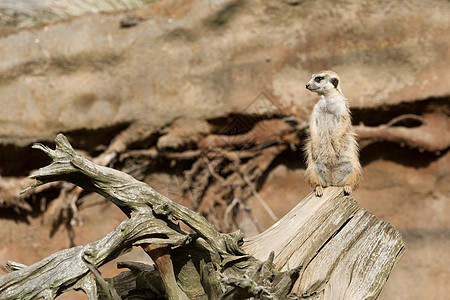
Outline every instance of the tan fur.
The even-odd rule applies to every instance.
[[[339,186],[343,187],[346,194],[350,194],[358,185],[361,178],[361,166],[359,160],[359,153],[358,146],[353,128],[351,122],[348,100],[344,97],[340,84],[339,76],[334,72],[330,71],[322,71],[313,75],[311,79],[305,87],[309,90],[320,94],[320,100],[314,107],[309,124],[309,135],[305,146],[305,150],[307,162],[307,167],[305,175],[307,181],[314,189],[316,196],[322,196],[324,188],[328,186]]]

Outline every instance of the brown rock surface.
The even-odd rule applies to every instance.
[[[448,151],[450,143],[450,3],[446,1],[326,1],[165,1],[130,12],[92,14],[4,34],[0,39],[0,217],[0,263],[10,260],[30,264],[62,248],[95,240],[112,230],[123,218],[121,213],[95,196],[80,193],[77,204],[84,226],[71,226],[72,213],[64,197],[58,197],[61,187],[73,195],[65,184],[44,189],[35,195],[16,195],[28,182],[24,177],[34,169],[46,164],[45,158],[28,146],[35,141],[50,143],[58,132],[64,132],[75,146],[107,165],[124,170],[145,181],[173,199],[202,211],[222,230],[242,229],[250,236],[273,224],[271,213],[280,218],[310,191],[303,178],[304,166],[301,152],[306,120],[317,96],[303,88],[311,74],[321,69],[332,69],[339,73],[345,94],[351,101],[355,127],[360,139],[364,181],[355,195],[361,206],[402,231],[407,250],[378,299],[443,299],[449,294],[450,234],[450,159]],[[112,266],[104,275],[113,274]]]

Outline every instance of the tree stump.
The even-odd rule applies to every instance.
[[[259,259],[263,259],[269,255],[270,251],[275,251],[274,263],[278,270],[287,270],[291,267],[301,267],[299,278],[292,290],[306,298],[314,295],[319,299],[376,299],[395,264],[404,252],[404,245],[400,233],[388,223],[377,219],[374,215],[359,207],[356,200],[351,196],[345,196],[341,188],[331,187],[326,189],[322,197],[316,197],[312,192],[279,221],[262,233],[245,241],[243,248],[246,252]]]

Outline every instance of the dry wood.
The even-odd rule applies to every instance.
[[[385,281],[398,260],[404,252],[404,245],[400,234],[389,223],[379,220],[373,215],[358,206],[357,202],[353,197],[344,195],[341,188],[331,187],[325,189],[323,197],[316,197],[311,193],[285,216],[271,227],[262,233],[245,241],[243,247],[246,252],[259,259],[263,259],[269,256],[271,251],[275,251],[274,263],[278,270],[287,270],[291,267],[301,267],[300,277],[295,286],[293,291],[305,298],[315,295],[320,299],[374,299],[378,296]]]
[[[98,241],[58,252],[29,267],[12,262],[8,264],[13,272],[0,278],[0,299],[50,299],[70,289],[83,289],[90,299],[124,298],[138,288],[138,282],[143,282],[152,295],[164,293],[167,299],[244,299],[252,297],[256,299],[303,299],[311,297],[318,299],[375,299],[404,249],[401,235],[387,223],[377,220],[373,215],[358,207],[356,200],[350,196],[346,196],[336,188],[327,188],[322,199],[310,195],[287,215],[262,234],[247,240],[242,249],[243,237],[239,232],[231,234],[221,234],[200,215],[162,196],[145,184],[124,173],[95,164],[76,153],[63,135],[57,135],[55,151],[41,145],[34,146],[47,153],[54,162],[31,175],[37,181],[32,187],[59,180],[65,180],[101,194],[121,208],[129,218],[123,222],[112,232]],[[132,273],[121,274],[112,283],[101,279],[96,268],[129,250],[133,246],[141,246],[156,261],[157,277],[154,269],[137,264],[127,264]],[[195,234],[190,234],[179,227],[175,221],[184,222]]]

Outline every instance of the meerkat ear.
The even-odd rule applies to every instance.
[[[336,89],[339,83],[339,80],[336,78],[331,78],[330,81],[333,85]]]

